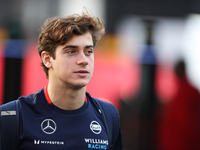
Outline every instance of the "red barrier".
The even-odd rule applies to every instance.
[[[45,74],[41,65],[41,61],[37,51],[37,44],[38,43],[34,42],[29,45],[27,50],[24,56],[24,59],[22,65],[22,80],[21,95],[23,95],[25,96],[34,92],[36,92],[47,85],[48,84],[48,80],[46,78]]]
[[[119,109],[120,109],[120,101],[122,97],[124,98],[128,98],[135,95],[137,92],[139,87],[140,81],[140,67],[130,59],[127,57],[123,57],[119,55],[115,54],[112,55],[100,54],[96,50],[95,58],[94,71],[93,76],[91,80],[87,86],[87,90],[93,97],[98,98],[103,100],[106,99],[108,100]]]

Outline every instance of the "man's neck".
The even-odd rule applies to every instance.
[[[58,87],[52,86],[50,83],[47,88],[47,91],[50,99],[53,104],[58,107],[65,110],[74,110],[79,108],[84,104],[86,89],[86,87],[81,88],[77,90],[71,89],[72,88],[61,87],[63,86]]]

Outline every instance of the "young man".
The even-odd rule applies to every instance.
[[[112,132],[107,130],[105,121],[94,100],[86,91],[86,86],[92,77],[94,65],[94,48],[97,42],[105,32],[103,20],[94,16],[90,16],[86,12],[81,15],[72,15],[65,18],[59,18],[57,17],[48,19],[44,24],[38,41],[38,51],[42,61],[42,65],[49,81],[48,85],[36,93],[18,99],[19,103],[19,118],[20,122],[19,145],[20,150],[72,150],[107,149],[121,150],[122,148],[120,129],[119,127],[116,136],[116,142],[112,144],[112,149],[109,140],[108,132]],[[114,106],[110,104],[106,104],[111,110]],[[117,113],[115,114],[105,114],[115,116]]]

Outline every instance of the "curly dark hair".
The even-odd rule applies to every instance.
[[[50,18],[45,21],[43,26],[41,28],[41,32],[39,36],[38,43],[38,51],[41,58],[41,54],[43,51],[47,51],[55,60],[55,50],[58,45],[63,45],[72,38],[74,34],[77,35],[81,35],[87,33],[85,32],[90,32],[92,36],[94,47],[98,41],[105,33],[104,21],[100,18],[95,16],[88,15],[90,13],[82,11],[82,15],[75,14],[65,17],[56,17]],[[41,63],[47,78],[48,78],[48,69],[44,64],[43,62]]]

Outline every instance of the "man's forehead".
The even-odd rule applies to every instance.
[[[76,35],[75,33],[72,37],[67,40],[65,44],[62,45],[77,45],[77,46],[81,44],[89,45],[93,45],[93,41],[92,36],[89,32],[81,35]]]

